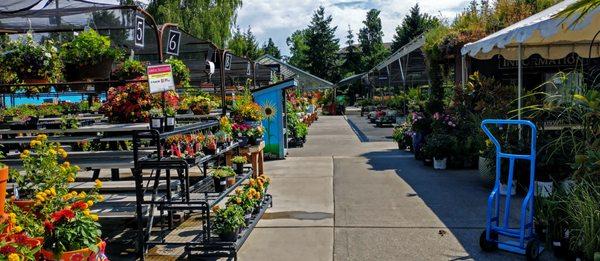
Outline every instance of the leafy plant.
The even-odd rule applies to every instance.
[[[63,44],[61,53],[61,57],[66,64],[80,65],[95,65],[105,60],[119,60],[122,56],[120,49],[111,47],[110,37],[103,36],[91,29],[79,33],[72,41]]]
[[[50,215],[50,219],[44,222],[45,231],[44,242],[44,248],[49,249],[57,255],[61,254],[62,252],[69,251],[79,250],[84,248],[88,248],[94,252],[98,252],[98,248],[97,244],[101,241],[101,232],[100,225],[97,221],[97,216],[90,214],[87,203],[79,201],[66,208],[62,209],[55,212]]]
[[[232,163],[237,164],[246,164],[247,162],[247,158],[243,156],[235,156],[234,158],[233,156]]]
[[[65,130],[68,129],[78,129],[79,127],[79,122],[76,116],[63,116],[60,118],[61,124],[61,129]]]
[[[170,64],[172,68],[174,80],[177,85],[179,86],[186,87],[190,86],[190,71],[183,61],[173,57],[171,57],[167,59],[166,58],[165,63]]]
[[[249,213],[255,208],[256,202],[260,197],[260,193],[256,192],[253,188],[252,191],[249,189],[245,190],[241,188],[237,188],[234,195],[229,198],[226,204],[229,205],[238,205],[243,209],[245,213]]]
[[[117,65],[115,69],[112,71],[111,76],[112,78],[126,80],[138,78],[144,76],[146,73],[146,69],[147,63],[139,61],[130,59],[128,59],[123,62]]]
[[[570,244],[571,249],[577,252],[582,251],[586,259],[590,260],[594,259],[595,253],[600,252],[600,203],[600,188],[598,185],[586,180],[582,180],[575,185],[571,192],[564,195],[565,204],[563,204],[565,214],[568,221]]]
[[[102,106],[100,110],[104,113],[111,122],[116,123],[125,123],[146,122],[149,115],[149,111],[152,107],[152,97],[145,85],[138,83],[130,83],[125,85],[116,87],[112,87],[108,90],[107,101]]]
[[[236,175],[234,170],[231,167],[225,166],[226,167],[222,167],[214,168],[212,172],[212,176],[216,178],[221,178],[232,177]]]
[[[448,157],[452,154],[452,151],[457,141],[456,137],[446,134],[432,134],[427,137],[425,144],[423,149],[427,151],[431,156],[437,159],[440,159]]]
[[[222,235],[231,233],[235,233],[241,228],[245,226],[244,213],[245,215],[244,209],[240,206],[236,204],[231,204],[222,209],[218,207],[213,208],[214,216],[213,225],[214,231],[218,234]]]

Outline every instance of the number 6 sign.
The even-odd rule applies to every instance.
[[[166,53],[168,54],[177,56],[179,53],[179,49],[181,32],[173,30],[170,30],[169,33]]]
[[[135,46],[138,47],[144,47],[144,43],[145,23],[145,18],[139,15],[135,15],[135,32],[134,36]]]

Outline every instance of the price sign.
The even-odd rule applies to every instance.
[[[177,56],[179,54],[179,50],[180,42],[181,32],[175,30],[171,30],[169,33],[166,53],[169,54]]]
[[[226,70],[231,70],[232,60],[232,55],[228,53],[228,54],[225,55],[224,68]]]
[[[136,47],[144,47],[144,43],[145,25],[145,18],[139,15],[135,15],[135,32],[134,36],[135,44]]]
[[[148,66],[147,69],[148,80],[150,91],[150,93],[157,93],[175,89],[175,87],[171,65],[167,64],[162,64],[160,65]]]

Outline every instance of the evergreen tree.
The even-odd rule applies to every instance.
[[[361,66],[361,55],[358,48],[355,44],[353,32],[349,26],[348,31],[348,35],[346,37],[346,42],[345,42],[347,46],[343,64],[342,69],[344,76],[348,76],[360,72]]]
[[[233,36],[227,43],[227,48],[234,54],[238,56],[247,58],[251,60],[255,60],[262,55],[262,50],[258,46],[258,44],[254,35],[252,32],[250,26],[246,32],[242,32],[239,27],[238,27]]]
[[[268,54],[278,59],[281,59],[281,54],[279,49],[274,43],[272,39],[273,38],[269,38],[267,44],[263,45],[263,47],[262,49],[264,54]]]
[[[331,26],[332,19],[331,15],[326,16],[324,7],[320,6],[314,13],[310,24],[306,32],[306,43],[309,47],[307,54],[306,52],[308,71],[312,74],[324,79],[334,82],[340,79],[337,63],[339,47],[339,39],[335,39],[335,32],[338,28]]]
[[[286,39],[286,43],[290,50],[291,56],[287,58],[287,62],[292,65],[302,69],[307,70],[308,68],[308,60],[307,55],[309,48],[306,42],[306,29],[302,30],[298,30],[294,32],[291,36]]]
[[[388,53],[383,44],[382,36],[383,36],[381,20],[379,17],[380,11],[376,9],[372,9],[367,12],[367,16],[363,23],[365,27],[361,28],[359,32],[359,39],[362,51],[363,60],[361,69],[366,70],[370,69],[387,56]]]
[[[409,14],[406,15],[401,25],[396,27],[396,34],[394,35],[391,50],[393,52],[397,51],[400,48],[408,43],[416,37],[428,30],[435,27],[439,24],[439,20],[436,18],[420,12],[420,8],[417,2],[417,4],[411,8]]]
[[[231,30],[237,18],[237,11],[242,5],[242,0],[221,0],[217,1],[197,0],[152,0],[149,4],[147,10],[156,20],[159,25],[168,22],[177,24],[192,35],[201,39],[209,40],[222,47],[232,35]]]

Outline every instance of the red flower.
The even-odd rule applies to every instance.
[[[81,201],[77,201],[79,202],[76,202],[71,205],[71,209],[76,210],[78,209],[83,210],[88,208],[88,206],[85,202]]]
[[[54,223],[59,222],[63,220],[69,220],[75,217],[75,213],[72,210],[68,209],[63,209],[52,214],[51,216]]]
[[[0,248],[0,254],[7,256],[12,253],[15,253],[17,249],[14,247],[10,245],[6,245]]]
[[[32,249],[40,245],[41,243],[39,240],[28,237],[25,233],[18,233],[20,234],[15,234],[13,237],[13,241],[18,244],[21,245],[28,247],[30,249]]]
[[[45,221],[44,223],[44,227],[46,232],[52,232],[54,230],[54,226],[53,223],[49,221]]]

